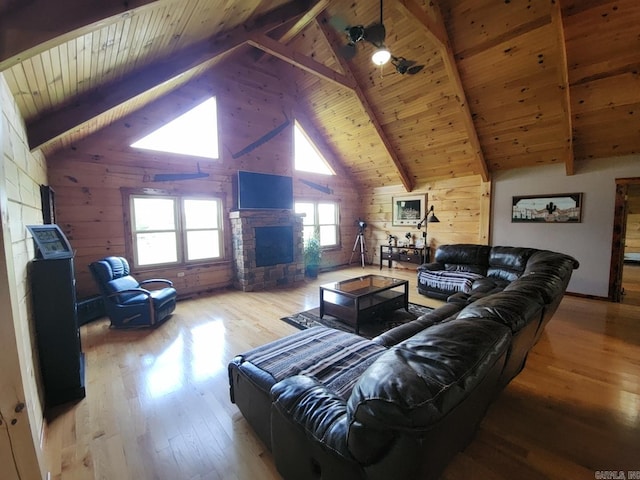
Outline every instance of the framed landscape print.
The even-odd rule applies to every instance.
[[[581,213],[582,209],[582,193],[569,193],[565,194],[517,196],[512,197],[512,223],[577,223],[581,222],[582,217]]]
[[[392,226],[415,226],[424,218],[426,207],[426,194],[414,195],[394,196],[392,202]]]

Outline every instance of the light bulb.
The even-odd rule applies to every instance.
[[[373,53],[372,58],[373,63],[379,66],[386,64],[390,60],[391,56],[390,52],[384,47],[380,47]]]

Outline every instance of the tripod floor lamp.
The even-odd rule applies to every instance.
[[[426,231],[422,232],[424,251],[424,262],[428,261],[429,255],[429,248],[427,242],[427,225],[425,224],[432,223],[440,223],[439,219],[435,216],[434,211],[434,207],[432,204],[425,216],[417,225],[417,229],[420,230],[424,222]]]

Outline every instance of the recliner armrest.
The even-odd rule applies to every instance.
[[[130,293],[136,293],[143,294],[149,296],[151,296],[151,292],[145,289],[141,288],[132,288],[134,289],[119,290],[121,291],[114,292],[108,295],[108,298],[120,296],[120,295]]]
[[[173,286],[173,282],[169,280],[165,279],[154,278],[152,279],[145,280],[139,283],[140,286],[143,285],[150,283],[163,283],[169,286]]]

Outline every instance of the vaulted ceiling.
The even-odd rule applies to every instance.
[[[301,110],[357,182],[364,187],[402,184],[409,191],[429,179],[480,174],[487,181],[496,170],[556,163],[564,163],[567,175],[578,173],[582,159],[603,159],[640,152],[640,2],[629,0],[387,0],[382,11],[387,45],[394,56],[408,58],[424,68],[414,74],[399,74],[391,63],[379,68],[370,61],[373,45],[358,41],[354,58],[346,59],[341,52],[348,39],[336,24],[370,25],[379,21],[380,3],[370,0],[242,0],[145,0],[88,2],[81,0],[19,2],[0,0],[0,67],[26,123],[30,146],[47,156],[133,112],[209,69],[221,68],[226,59],[250,55],[257,68],[273,69],[300,97]]]

